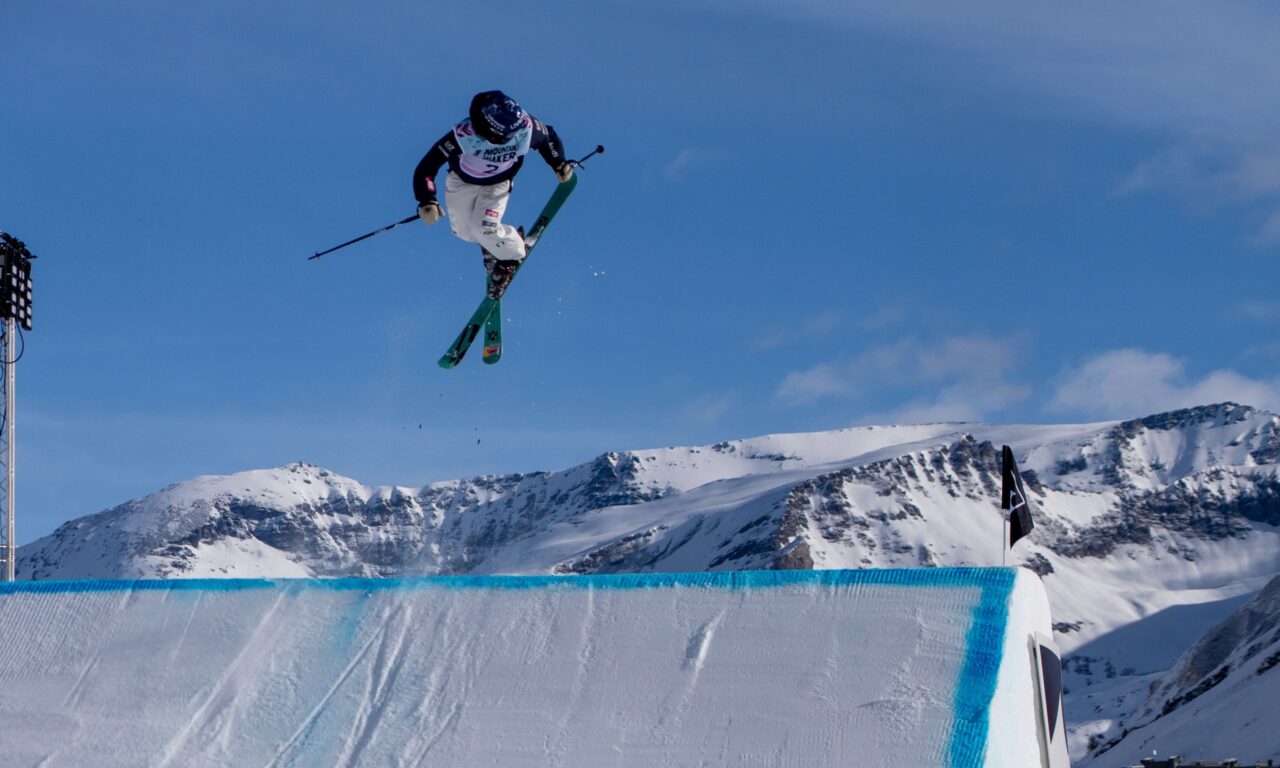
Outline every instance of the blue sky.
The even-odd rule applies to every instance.
[[[3,8],[0,225],[35,251],[35,326],[18,369],[18,540],[189,477],[307,461],[370,483],[412,485],[482,473],[563,468],[603,452],[871,423],[948,420],[1067,422],[1139,416],[1169,407],[1229,399],[1280,409],[1280,92],[1279,7],[1269,4],[1124,3],[879,3],[783,0],[493,3],[466,13],[432,2],[122,3],[12,2]],[[464,111],[473,92],[499,87],[558,129],[573,157],[605,144],[507,299],[507,355],[496,368],[471,359],[452,372],[434,366],[482,292],[478,249],[449,237],[446,227],[407,226],[313,262],[309,254],[413,213],[409,174],[422,154]],[[534,157],[520,177],[507,220],[530,221],[552,189],[553,174]]]

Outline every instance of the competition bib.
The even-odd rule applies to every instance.
[[[459,124],[453,130],[460,148],[459,167],[465,174],[478,179],[493,177],[511,168],[519,158],[529,152],[532,136],[532,122],[526,114],[522,124],[510,141],[499,145],[494,145],[477,135],[469,119]]]

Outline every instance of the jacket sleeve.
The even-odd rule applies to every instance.
[[[533,134],[531,146],[537,149],[550,168],[556,169],[567,160],[561,140],[553,127],[533,118]]]
[[[436,192],[435,177],[442,166],[452,158],[460,154],[460,148],[451,130],[435,143],[422,158],[415,169],[413,179],[413,189],[415,197],[420,205],[436,200]]]

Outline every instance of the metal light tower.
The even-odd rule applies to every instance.
[[[22,354],[18,346],[21,330],[32,330],[32,283],[30,273],[32,255],[22,242],[0,231],[0,332],[3,336],[3,372],[0,378],[2,391],[3,411],[0,415],[0,517],[0,576],[5,581],[15,581],[16,554],[14,489],[15,485],[15,365]]]

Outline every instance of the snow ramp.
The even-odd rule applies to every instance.
[[[1050,631],[1049,613],[1042,583],[1025,569],[921,569],[405,579],[84,581],[0,583],[0,754],[5,765],[78,766],[795,766],[1005,766],[1023,768],[1049,764],[1036,694],[1039,676],[1032,636]]]

